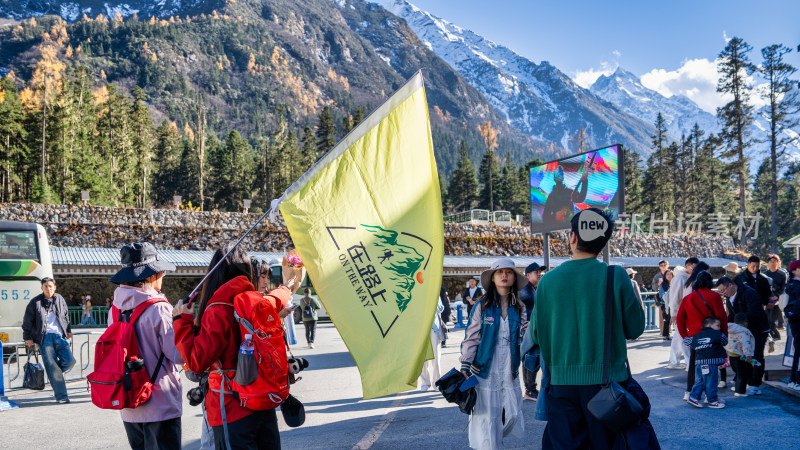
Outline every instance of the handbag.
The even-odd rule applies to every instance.
[[[31,353],[28,353],[27,360],[24,366],[23,388],[35,390],[43,390],[45,387],[44,373],[45,371],[43,367],[39,362],[38,356],[38,352],[34,350],[33,354],[36,360],[35,364],[30,362]]]
[[[644,417],[644,408],[629,392],[618,383],[609,381],[611,335],[613,287],[613,272],[614,266],[608,266],[607,275],[607,283],[605,309],[603,376],[601,388],[587,403],[587,410],[599,421],[614,432],[620,432],[640,423]],[[626,366],[628,370],[629,380],[632,380],[629,366],[626,360]]]

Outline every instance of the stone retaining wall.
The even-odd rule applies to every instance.
[[[41,223],[48,230],[51,245],[65,247],[96,247],[117,248],[129,242],[148,241],[160,249],[199,250],[213,250],[225,241],[238,238],[260,215],[254,214],[176,210],[98,207],[73,205],[7,204],[0,203],[0,219]],[[542,256],[543,242],[541,235],[531,236],[528,228],[487,225],[467,225],[446,223],[444,227],[445,235],[445,255],[497,256]],[[735,250],[731,238],[706,235],[615,235],[611,243],[612,256],[645,256],[678,257],[693,255],[700,257],[722,257],[725,251]],[[244,242],[245,248],[254,251],[282,252],[292,247],[291,239],[279,215],[276,223],[262,222]],[[553,233],[551,240],[551,255],[556,256],[568,256],[567,233]]]

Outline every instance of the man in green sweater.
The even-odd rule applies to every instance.
[[[599,390],[602,384],[605,318],[605,302],[608,266],[596,259],[611,237],[614,225],[607,214],[595,208],[589,208],[574,216],[571,221],[570,246],[572,258],[544,275],[539,283],[535,298],[535,304],[529,328],[533,339],[540,347],[544,365],[550,373],[550,385],[546,393],[546,405],[548,420],[542,443],[542,448],[610,448],[615,436],[585,409],[588,402]],[[614,272],[609,379],[623,384],[628,380],[626,339],[636,339],[644,331],[645,317],[641,301],[637,298],[624,267],[616,266]]]

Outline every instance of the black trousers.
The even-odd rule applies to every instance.
[[[745,357],[730,357],[731,366],[735,374],[734,380],[735,382],[735,392],[741,394],[746,393],[746,389],[750,379],[750,375],[752,371],[752,365],[746,361]]]
[[[136,450],[150,450],[155,449],[162,450],[177,450],[181,448],[181,418],[175,418],[163,421],[142,423],[123,422],[130,447]]]
[[[695,349],[690,349],[690,354],[688,367],[687,386],[686,391],[690,393],[695,383],[695,370],[696,354]]]
[[[276,409],[259,411],[227,425],[231,450],[281,450],[280,438],[277,420]],[[223,426],[214,426],[213,430],[216,450],[227,450]]]
[[[770,334],[774,340],[781,340],[781,335],[778,329],[779,325],[782,325],[782,320],[783,314],[779,306],[775,305],[773,308],[764,310],[767,315],[770,327]]]
[[[548,421],[542,439],[542,449],[584,449],[588,448],[601,450],[610,449],[616,436],[589,413],[586,406],[589,401],[600,389],[601,385],[574,386],[550,385],[546,392],[547,411]]]
[[[666,306],[662,304],[660,307],[662,315],[663,322],[662,327],[662,333],[661,333],[663,337],[669,337],[671,322],[671,316],[666,310]]]
[[[758,366],[754,366],[752,372],[752,377],[749,381],[749,386],[759,387],[762,383],[765,370],[765,358],[764,356],[765,346],[769,336],[769,333],[759,332],[754,332],[752,330],[755,340],[754,357],[752,357],[762,365]]]
[[[305,333],[306,339],[308,344],[312,344],[315,338],[316,320],[312,320],[310,321],[303,321],[305,328]]]
[[[798,368],[800,361],[800,320],[796,320],[788,323],[788,327],[790,328],[793,340],[794,353],[793,358],[790,377],[791,381],[796,383],[800,383],[800,373],[798,373]]]
[[[528,358],[535,358],[535,365],[533,366],[533,370],[528,370],[523,360],[522,370],[523,376],[523,380],[525,388],[526,394],[532,394],[537,391],[537,387],[536,378],[540,368],[540,363],[538,351],[534,356],[529,354],[525,355],[524,360]]]

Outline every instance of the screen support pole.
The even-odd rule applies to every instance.
[[[546,271],[550,271],[550,233],[546,232],[543,235],[543,250],[544,266]]]
[[[607,243],[603,250],[603,260],[606,264],[610,264],[610,249],[608,244]]]

